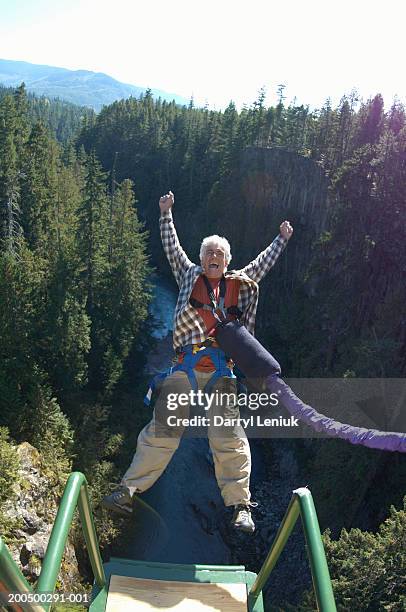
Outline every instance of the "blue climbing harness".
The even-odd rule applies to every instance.
[[[210,357],[215,367],[215,371],[204,387],[204,392],[210,393],[213,385],[219,377],[227,377],[236,379],[233,369],[227,365],[227,360],[229,359],[221,348],[211,346],[214,338],[210,337],[200,345],[187,345],[178,351],[184,354],[183,363],[177,363],[166,371],[159,373],[152,379],[147,393],[143,400],[145,404],[150,405],[152,394],[158,383],[177,371],[184,371],[187,375],[192,388],[195,392],[199,391],[194,369],[202,357],[206,356]],[[210,304],[205,304],[193,298],[189,299],[190,304],[196,308],[202,308],[211,312],[217,321],[217,325],[226,321],[228,315],[233,315],[239,317],[243,314],[236,305],[225,308],[226,280],[222,275],[219,286],[219,302],[217,303],[216,297],[214,291],[205,275],[202,276],[208,293]]]
[[[174,365],[168,369],[155,375],[150,383],[148,391],[144,398],[144,404],[150,405],[152,394],[158,383],[177,371],[182,371],[186,373],[193,390],[198,392],[198,386],[194,370],[195,367],[202,357],[206,356],[210,357],[215,367],[215,371],[204,387],[204,392],[210,393],[214,383],[218,378],[223,377],[236,378],[231,367],[227,366],[227,355],[219,348],[208,346],[199,347],[196,351],[196,347],[192,345],[187,345],[180,350],[184,355],[183,361]]]

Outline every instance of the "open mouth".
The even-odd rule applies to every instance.
[[[218,267],[218,264],[212,263],[209,265],[209,269],[218,269],[219,265]]]

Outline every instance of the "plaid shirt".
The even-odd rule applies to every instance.
[[[179,288],[179,294],[174,315],[173,344],[175,350],[189,344],[197,344],[207,339],[207,332],[203,320],[196,309],[188,302],[196,280],[203,271],[202,267],[191,262],[181,247],[175,228],[171,210],[162,213],[159,219],[162,244]],[[241,323],[245,325],[249,332],[254,335],[256,311],[258,302],[259,282],[267,272],[271,269],[286,246],[287,240],[280,235],[251,262],[241,270],[226,271],[224,275],[226,279],[236,278],[240,280],[240,286],[237,306],[242,312]]]

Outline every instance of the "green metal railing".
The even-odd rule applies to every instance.
[[[11,556],[4,542],[0,539],[0,593],[17,593],[26,595],[41,594],[50,594],[54,592],[64,550],[76,507],[78,506],[81,523],[96,583],[101,590],[105,585],[106,580],[90,505],[86,479],[82,473],[76,472],[70,475],[62,498],[51,534],[37,586],[34,591]],[[318,609],[322,612],[337,612],[316,512],[310,491],[305,487],[293,491],[292,498],[268,555],[249,593],[249,598],[252,608],[266,583],[300,515],[302,520],[310,563],[313,583]],[[26,601],[23,609],[32,612],[47,612],[52,604],[47,602],[37,603]],[[17,604],[13,609],[20,609]]]
[[[0,584],[1,590],[10,593],[38,594],[53,593],[54,591],[67,539],[72,523],[74,513],[77,506],[88,552],[96,583],[101,589],[106,584],[106,580],[90,505],[88,490],[85,476],[79,472],[75,472],[70,475],[65,488],[50,537],[36,589],[34,591],[24,577],[21,571],[12,558],[4,543],[0,537]],[[26,602],[23,609],[32,612],[46,612],[51,607],[52,603],[32,603]]]
[[[311,493],[307,488],[299,488],[294,491],[289,505],[267,557],[249,593],[250,600],[253,604],[258,597],[269,577],[280,555],[283,550],[300,514],[305,535],[312,576],[313,586],[315,593],[317,605],[320,612],[337,612],[329,573],[316,512]]]

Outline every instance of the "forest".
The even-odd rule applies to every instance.
[[[286,104],[281,85],[276,106],[266,107],[263,89],[254,103],[238,112],[232,101],[223,112],[154,99],[151,93],[106,105],[98,114],[69,104],[27,96],[24,86],[0,92],[0,525],[7,542],[15,539],[16,524],[4,512],[4,503],[13,498],[18,471],[17,444],[27,441],[39,451],[58,497],[72,469],[84,471],[89,481],[101,544],[106,551],[123,526],[98,506],[110,482],[117,481],[133,455],[138,432],[149,419],[142,400],[148,382],[143,370],[153,339],[154,322],[147,313],[152,297],[152,271],[170,277],[158,234],[158,199],[170,189],[175,193],[175,221],[181,242],[191,258],[197,262],[201,238],[212,232],[229,237],[236,269],[252,258],[276,236],[280,222],[288,218],[296,230],[286,255],[262,286],[257,321],[257,337],[277,355],[286,377],[405,378],[406,370],[406,112],[396,99],[386,110],[381,94],[360,103],[355,93],[344,97],[335,109],[328,100],[320,110]],[[338,609],[402,611],[406,604],[406,470],[401,456],[324,440],[291,440],[293,449],[315,479],[310,484],[319,512]],[[314,610],[311,594],[305,592],[292,610]],[[84,546],[77,534],[77,549]]]

